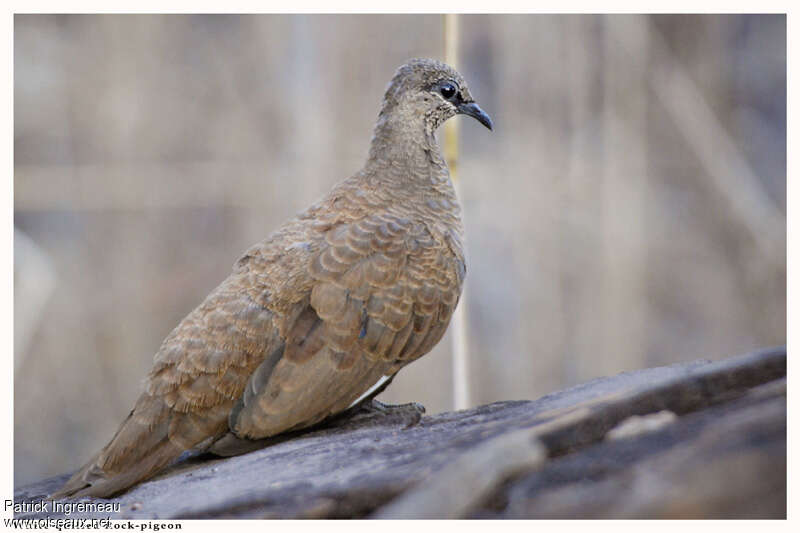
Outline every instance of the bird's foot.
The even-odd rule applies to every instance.
[[[426,410],[422,404],[416,402],[412,402],[403,404],[389,404],[381,402],[373,398],[373,399],[358,406],[358,410],[354,413],[354,417],[362,418],[372,418],[385,421],[400,421],[405,422],[404,428],[412,427],[418,424]]]

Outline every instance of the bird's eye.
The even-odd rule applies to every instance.
[[[440,89],[440,92],[445,99],[449,99],[453,97],[456,93],[456,89],[454,85],[450,83],[443,84]]]

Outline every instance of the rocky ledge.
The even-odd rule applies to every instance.
[[[189,455],[163,474],[111,500],[85,500],[96,503],[118,503],[119,512],[88,512],[75,506],[54,510],[52,501],[45,512],[20,512],[18,518],[60,517],[71,511],[69,517],[163,518],[786,518],[786,349],[775,348],[714,362],[700,361],[635,371],[596,380],[531,401],[505,401],[462,411],[425,416],[412,426],[403,412],[354,416],[241,456],[224,459]],[[16,489],[14,502],[35,504],[59,487],[69,473]]]

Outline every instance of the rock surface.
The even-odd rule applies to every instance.
[[[187,457],[162,475],[108,501],[120,503],[120,513],[72,513],[69,517],[154,518],[460,518],[786,518],[786,349],[776,348],[714,362],[702,361],[648,369],[602,378],[532,401],[501,402],[462,411],[423,417],[418,424],[407,428],[407,418],[399,415],[360,415],[241,456],[229,458]],[[14,501],[38,502],[59,487],[68,474],[17,489]],[[61,516],[65,513],[17,513],[18,518]]]

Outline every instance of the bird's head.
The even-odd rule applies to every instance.
[[[478,105],[474,100],[463,77],[454,69],[447,64],[431,59],[420,58],[411,60],[399,68],[389,84],[384,98],[382,114],[391,113],[397,114],[403,120],[422,119],[429,130],[433,131],[448,119],[458,114],[472,116],[491,131],[493,127],[491,119]]]

